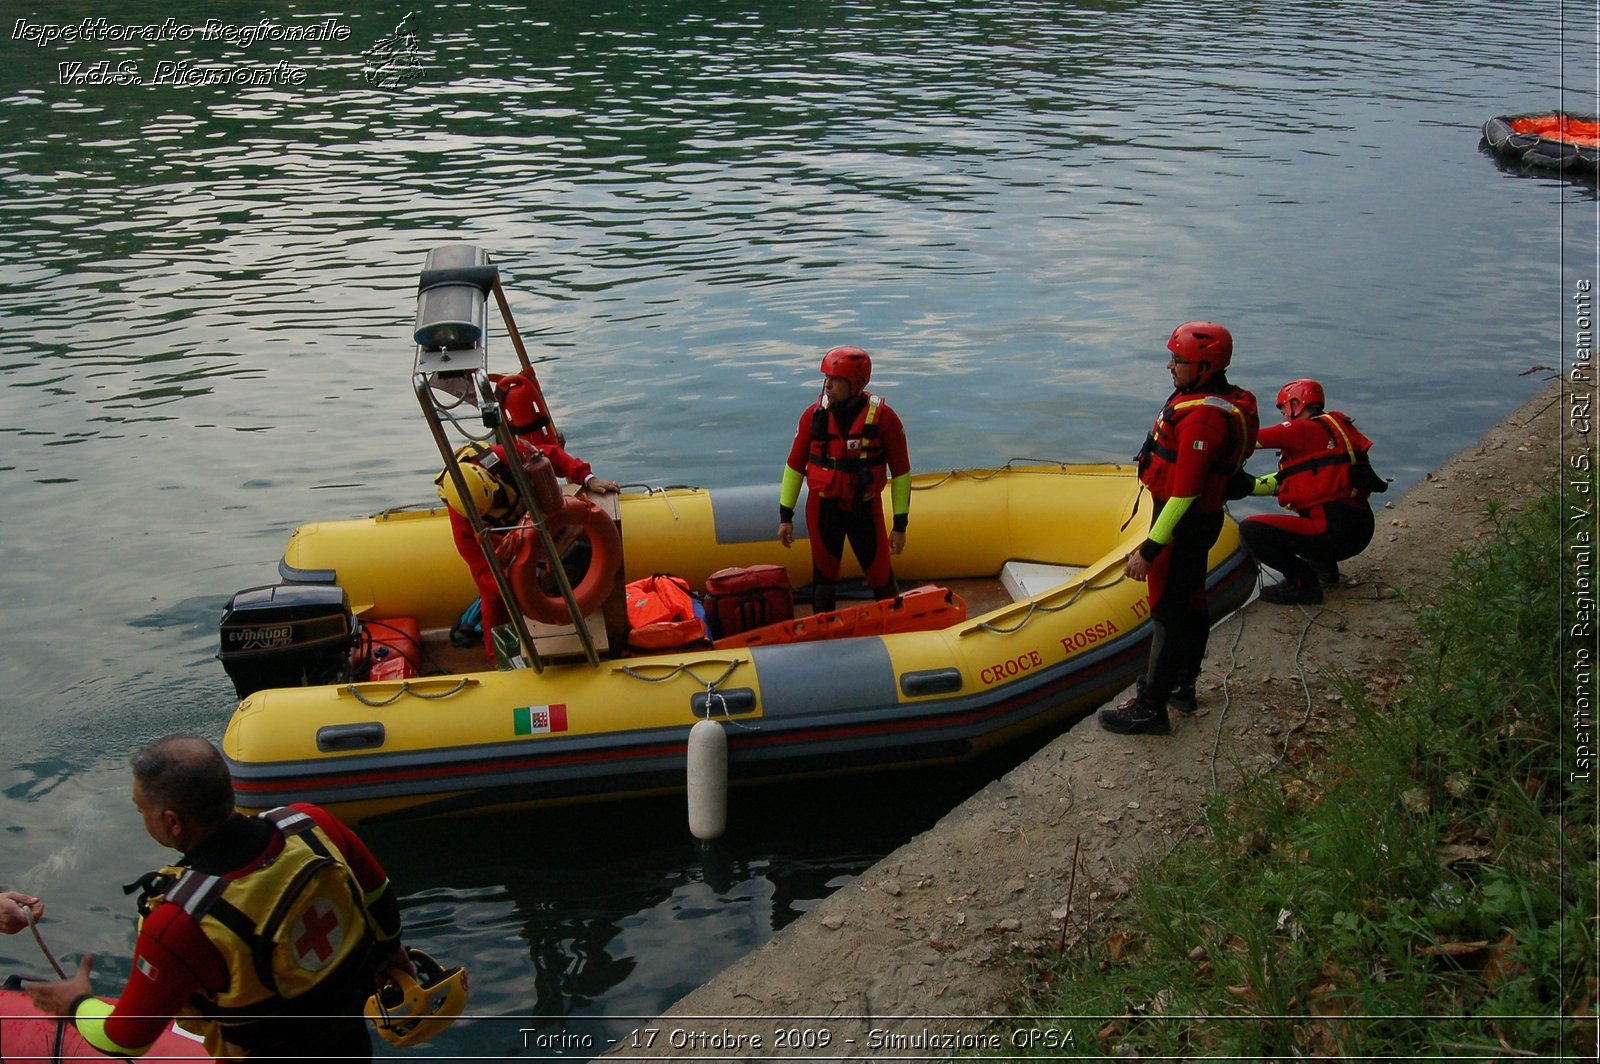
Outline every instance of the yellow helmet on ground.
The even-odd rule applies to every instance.
[[[399,1047],[417,1045],[430,1039],[450,1025],[464,1010],[468,995],[468,977],[464,967],[444,968],[425,951],[409,947],[406,952],[416,969],[416,977],[402,970],[391,968],[384,972],[378,990],[366,1001],[365,1012],[386,1042]]]

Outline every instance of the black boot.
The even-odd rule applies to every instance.
[[[1197,711],[1197,698],[1194,681],[1176,687],[1167,699],[1167,706],[1169,710],[1175,711],[1185,716],[1193,716]],[[1146,676],[1140,675],[1136,680],[1136,699],[1144,699],[1147,685]]]
[[[1135,696],[1109,709],[1102,709],[1098,716],[1101,726],[1107,730],[1122,734],[1171,734],[1171,725],[1166,706],[1151,707],[1145,704],[1142,698],[1144,692],[1142,683],[1136,685],[1137,692]]]
[[[1337,562],[1306,559],[1307,564],[1323,588],[1337,585],[1341,579]]]
[[[1323,593],[1314,575],[1306,579],[1295,581],[1285,580],[1279,583],[1263,587],[1260,594],[1261,600],[1275,604],[1289,605],[1308,604],[1320,604],[1323,600]]]
[[[813,614],[818,614],[836,609],[837,584],[818,580],[813,582],[812,591],[812,602]]]

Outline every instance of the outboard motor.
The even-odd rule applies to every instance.
[[[357,632],[345,589],[331,584],[277,584],[247,589],[234,594],[226,605],[220,622],[221,646],[218,655],[241,700],[264,688],[320,685],[348,680],[350,652]]]

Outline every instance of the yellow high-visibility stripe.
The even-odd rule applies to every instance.
[[[88,1044],[100,1052],[125,1056],[140,1056],[150,1049],[154,1042],[138,1047],[122,1046],[106,1033],[106,1022],[115,1009],[112,1003],[93,997],[88,997],[79,1002],[74,1012],[73,1021],[79,1033]]]

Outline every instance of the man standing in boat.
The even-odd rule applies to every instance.
[[[1147,582],[1153,637],[1147,673],[1138,680],[1135,697],[1099,713],[1101,726],[1117,733],[1170,734],[1169,705],[1187,714],[1196,709],[1195,685],[1205,655],[1211,621],[1204,591],[1208,553],[1220,535],[1230,485],[1255,447],[1258,424],[1256,397],[1248,391],[1231,385],[1225,376],[1234,350],[1230,332],[1212,321],[1190,321],[1176,327],[1169,340],[1169,369],[1175,389],[1164,405],[1138,457],[1140,480],[1149,488],[1153,502],[1152,525],[1144,543],[1125,560],[1125,576]]]
[[[1338,583],[1338,562],[1355,556],[1367,547],[1373,536],[1376,522],[1368,499],[1372,491],[1385,491],[1388,484],[1373,472],[1367,454],[1373,444],[1343,412],[1325,410],[1325,393],[1320,382],[1301,378],[1282,386],[1275,405],[1287,420],[1259,431],[1258,447],[1279,450],[1278,472],[1255,480],[1254,495],[1274,495],[1289,512],[1248,517],[1240,526],[1240,538],[1256,560],[1282,573],[1283,581],[1261,589],[1261,600],[1279,604],[1314,604],[1323,601],[1323,586]]]
[[[133,754],[133,801],[154,841],[183,853],[178,863],[141,879],[140,922],[132,972],[116,1006],[92,996],[89,955],[70,980],[26,985],[34,1006],[70,1021],[89,1044],[110,1055],[138,1056],[161,1036],[173,1016],[185,1015],[184,1026],[205,1036],[207,1051],[221,1060],[253,1057],[368,1060],[372,1049],[363,1007],[384,964],[408,972],[414,966],[400,946],[401,918],[397,900],[381,865],[354,833],[319,807],[299,804],[251,818],[238,814],[227,764],[212,743],[193,735],[172,735]]]
[[[902,421],[882,398],[865,390],[871,374],[871,357],[861,348],[842,346],[828,350],[820,366],[825,379],[822,396],[801,415],[781,481],[778,538],[785,547],[793,545],[795,508],[802,482],[809,488],[806,513],[813,567],[812,604],[816,614],[836,608],[837,587],[845,542],[849,542],[875,599],[893,598],[898,592],[890,558],[904,549],[910,497],[910,462]],[[886,526],[879,498],[886,486],[891,491],[892,529]]]
[[[469,569],[479,593],[485,652],[490,661],[494,657],[493,628],[511,620],[466,510],[470,504],[493,527],[513,526],[527,510],[510,471],[503,468],[506,457],[502,445],[469,444],[457,450],[455,457],[472,497],[463,501],[447,468],[434,479],[441,499],[447,504],[454,543]],[[562,445],[545,442],[534,444],[523,435],[540,427],[535,408],[528,399],[531,389],[506,386],[524,378],[512,375],[499,381],[496,392],[502,396],[502,412],[514,434],[519,458],[525,466],[542,456],[549,460],[556,474],[584,490],[605,494],[621,490],[617,482],[596,477],[589,463],[566,451]]]

